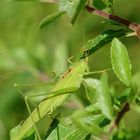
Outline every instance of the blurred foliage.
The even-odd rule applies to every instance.
[[[113,29],[117,29],[118,27],[102,23],[103,19],[96,16],[90,15],[86,12],[83,12],[76,22],[74,26],[71,25],[67,16],[63,16],[45,28],[39,30],[39,25],[42,19],[47,15],[57,10],[57,6],[54,4],[52,4],[27,1],[21,2],[14,2],[6,0],[2,1],[2,0],[0,2],[0,135],[2,140],[6,140],[9,139],[9,130],[17,124],[28,116],[28,112],[23,99],[14,87],[14,83],[28,84],[46,82],[51,81],[58,76],[64,72],[69,64],[66,60],[71,56],[78,52],[79,49],[84,45],[87,40],[109,28]],[[140,18],[139,9],[140,1],[138,0],[133,1],[129,0],[115,0],[114,11],[119,15],[140,23]],[[109,68],[111,67],[109,55],[109,45],[100,50],[89,58],[90,66],[91,70],[97,70]],[[129,37],[122,40],[122,42],[127,46],[129,54],[133,67],[133,73],[137,73],[140,69],[139,60],[140,44],[139,40],[135,37]],[[140,130],[140,123],[139,114],[135,112],[130,112],[126,114],[126,124],[130,129],[133,128]],[[34,90],[29,86],[21,86],[20,89],[25,93],[33,92],[37,94],[48,90],[41,86],[35,86]],[[113,84],[117,88],[122,88],[123,90],[123,85],[116,78],[112,72],[109,72],[109,82]],[[88,101],[80,96],[79,96],[73,101],[76,107],[81,108],[86,104],[89,104]],[[70,114],[71,110],[68,113],[66,110],[66,114]],[[98,74],[93,77],[99,77]],[[86,102],[83,105],[82,100]]]

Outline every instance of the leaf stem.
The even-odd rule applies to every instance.
[[[86,8],[86,10],[90,13],[103,17],[107,19],[115,21],[123,25],[124,25],[129,28],[136,32],[137,35],[140,39],[140,24],[138,24],[134,22],[132,22],[128,20],[123,18],[116,15],[110,14],[105,12],[101,10],[96,9],[87,5]]]

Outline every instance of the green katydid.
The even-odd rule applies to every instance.
[[[34,128],[37,134],[39,140],[41,139],[38,132],[36,127],[35,124],[37,122],[44,116],[48,114],[49,115],[59,106],[67,99],[69,95],[79,89],[82,83],[84,74],[85,75],[92,74],[107,71],[105,70],[101,71],[89,72],[88,74],[88,68],[87,61],[88,60],[84,59],[79,62],[74,64],[63,74],[61,78],[52,88],[49,94],[36,108],[31,114],[31,112],[27,102],[26,97],[25,98],[25,102],[29,111],[30,115],[21,126],[18,131],[17,134],[12,137],[11,140],[18,140],[22,139],[22,138],[34,125]]]
[[[83,76],[85,73],[87,69],[87,62],[86,60],[82,60],[78,63],[76,63],[72,68],[71,66],[71,70],[66,73],[56,84],[52,89],[50,92],[50,95],[53,94],[56,96],[52,98],[51,97],[48,101],[47,99],[49,98],[44,99],[38,106],[38,109],[36,108],[20,127],[16,135],[13,135],[15,136],[10,139],[14,140],[18,140],[22,139],[22,138],[34,124],[35,123],[41,119],[39,118],[41,118],[47,114],[51,112],[52,112],[66,100],[69,95],[64,93],[72,93],[79,89],[80,86],[82,82]]]

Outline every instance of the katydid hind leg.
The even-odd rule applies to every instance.
[[[36,134],[38,138],[38,140],[41,140],[41,137],[37,128],[34,120],[32,114],[28,101],[28,97],[26,95],[24,98],[26,106],[28,110],[29,114],[30,115],[33,122],[33,126],[35,130]],[[39,113],[38,115],[40,116]]]
[[[29,115],[30,115],[33,122],[33,126],[36,134],[38,138],[38,140],[42,140],[41,139],[39,132],[37,128],[34,120],[31,112],[30,106],[28,102],[28,100],[31,104],[32,103],[32,105],[33,105],[37,108],[39,107],[35,104],[31,102],[29,100],[29,97],[23,94],[23,92],[18,90],[18,94],[19,92],[22,96],[25,102],[25,104],[27,108]],[[38,109],[37,110],[39,118],[40,116],[40,114]]]

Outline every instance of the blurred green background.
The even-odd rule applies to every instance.
[[[38,27],[42,19],[49,14],[57,10],[57,6],[55,4],[51,4],[35,2],[28,2],[28,0],[25,2],[9,2],[5,0],[3,1],[1,0],[0,3],[0,140],[9,140],[9,130],[19,123],[20,121],[25,119],[28,115],[28,113],[22,97],[14,86],[14,83],[28,84],[33,83],[38,83],[50,81],[56,76],[51,73],[56,73],[57,77],[58,76],[67,69],[68,65],[67,59],[71,56],[76,54],[85,43],[89,39],[94,37],[100,33],[107,29],[116,29],[119,27],[108,25],[101,22],[106,20],[102,18],[94,15],[90,15],[86,12],[82,12],[75,25],[73,26],[71,25],[67,16],[62,17],[53,23],[44,28],[40,30]],[[140,23],[140,0],[135,0],[116,0],[114,6],[114,11],[119,15],[126,18],[134,21]],[[140,42],[138,38],[134,37],[128,37],[126,38],[121,38],[122,42],[126,44],[129,53],[133,68],[133,75],[140,71]],[[110,44],[98,51],[93,55],[89,57],[90,68],[92,71],[97,70],[105,69],[111,67],[109,49],[110,51]],[[135,112],[130,112],[125,115],[128,127],[140,130],[140,115]],[[24,92],[22,93],[30,92],[35,94],[48,90],[39,86],[31,87],[25,87],[27,86],[18,88]],[[110,79],[110,83],[121,89],[122,85],[112,72],[109,72]],[[95,77],[99,77],[99,75],[95,75]]]

